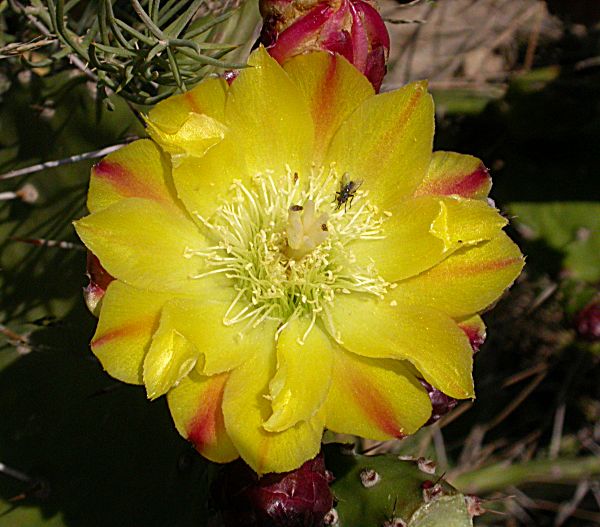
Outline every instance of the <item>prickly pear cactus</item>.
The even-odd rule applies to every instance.
[[[335,506],[326,518],[326,524],[338,527],[472,527],[472,520],[465,497],[447,483],[442,477],[435,474],[435,465],[423,459],[401,459],[391,454],[372,456],[357,455],[348,445],[331,444],[325,448],[326,467],[333,473],[335,480],[331,486],[336,502]]]

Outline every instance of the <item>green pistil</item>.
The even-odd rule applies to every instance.
[[[280,320],[280,330],[293,318],[306,316],[311,319],[309,330],[319,318],[334,337],[338,339],[330,314],[337,294],[366,293],[383,298],[389,285],[378,273],[374,265],[365,267],[357,264],[351,246],[363,239],[383,239],[381,213],[369,202],[366,192],[358,190],[351,208],[335,210],[335,190],[340,180],[334,165],[327,170],[314,171],[305,183],[289,169],[286,176],[276,179],[272,173],[257,175],[249,185],[236,180],[231,187],[231,198],[219,208],[209,220],[198,215],[214,245],[204,250],[187,249],[185,257],[200,256],[204,261],[203,272],[191,278],[200,279],[215,274],[224,274],[238,293],[222,319],[225,326],[244,323],[241,333],[257,326],[266,319]]]

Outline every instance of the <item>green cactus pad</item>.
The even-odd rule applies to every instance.
[[[472,527],[472,521],[467,509],[464,497],[439,476],[434,474],[431,466],[421,461],[400,459],[395,455],[389,454],[373,456],[360,455],[351,451],[347,445],[332,444],[325,447],[326,466],[333,474],[335,479],[331,486],[336,500],[335,511],[328,523],[337,527],[377,526],[384,527]]]

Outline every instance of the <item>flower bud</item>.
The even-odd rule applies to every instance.
[[[89,281],[88,285],[84,289],[84,299],[89,310],[95,315],[98,307],[98,306],[108,286],[114,279],[103,267],[97,257],[92,252],[88,251],[87,255],[86,270]]]
[[[583,339],[592,342],[597,342],[600,338],[600,302],[596,301],[590,303],[577,314],[575,321],[575,326],[578,336]]]
[[[249,466],[239,460],[224,466],[213,483],[213,494],[215,503],[221,514],[224,527],[235,527],[239,526],[252,527],[315,527],[323,525],[324,518],[333,506],[333,497],[328,485],[332,478],[325,468],[323,457],[320,453],[317,457],[304,463],[301,467],[293,471],[279,474],[271,473],[259,478]]]
[[[424,424],[426,426],[433,424],[450,411],[457,405],[457,400],[445,394],[438,389],[433,387],[423,379],[419,379],[419,381],[426,390],[430,399],[432,406],[432,413],[430,419]]]
[[[294,56],[308,51],[321,50],[341,54],[366,76],[378,92],[385,74],[390,45],[389,35],[380,14],[369,0],[305,0],[301,1],[283,0],[260,0],[260,9],[264,20],[260,38],[260,42],[267,47],[270,54],[281,63]]]

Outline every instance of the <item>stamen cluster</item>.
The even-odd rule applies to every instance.
[[[311,329],[319,316],[335,338],[335,333],[329,312],[337,294],[361,292],[383,297],[389,285],[378,273],[374,264],[358,264],[352,252],[352,244],[362,239],[380,239],[384,237],[383,224],[385,217],[369,201],[367,192],[357,191],[353,207],[336,207],[336,186],[341,179],[333,165],[328,169],[312,170],[308,178],[302,178],[290,169],[281,178],[269,171],[257,175],[249,182],[235,181],[230,190],[230,198],[220,206],[210,219],[196,215],[206,230],[206,235],[213,243],[209,248],[198,250],[187,248],[185,257],[202,257],[202,271],[192,277],[198,279],[221,273],[231,280],[237,293],[222,321],[226,326],[246,321],[241,333],[256,327],[267,318],[281,321],[280,330],[293,318],[307,316],[312,320]]]

